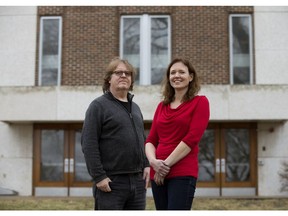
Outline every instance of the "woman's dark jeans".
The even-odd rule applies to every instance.
[[[165,185],[157,186],[156,184],[152,179],[151,183],[152,189],[155,205],[157,210],[191,210],[195,191],[196,187],[197,178],[190,176],[185,176],[181,177],[177,177],[169,179],[165,179],[164,184]]]
[[[109,176],[112,182],[108,183],[112,191],[110,192],[105,192],[98,190],[94,184],[93,188],[95,203],[94,209],[97,210],[145,210],[146,204],[146,197],[145,180],[143,180],[143,173],[137,173],[133,174],[125,174],[119,175]]]

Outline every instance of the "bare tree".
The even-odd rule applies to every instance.
[[[283,161],[282,164],[282,168],[280,172],[279,173],[281,184],[281,192],[286,191],[288,191],[288,163],[287,161]]]

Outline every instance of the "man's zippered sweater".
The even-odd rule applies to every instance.
[[[104,179],[110,175],[143,172],[144,167],[149,167],[149,163],[145,155],[144,144],[146,138],[144,132],[143,117],[140,109],[138,105],[132,101],[133,96],[128,92],[128,99],[131,105],[131,113],[109,92],[108,92],[93,100],[87,109],[83,126],[82,131],[81,143],[88,171],[91,176],[96,183]]]

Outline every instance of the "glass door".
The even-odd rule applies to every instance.
[[[69,158],[66,159],[69,161],[69,195],[72,196],[92,196],[92,188],[91,190],[92,185],[91,178],[87,171],[85,159],[82,151],[81,142],[81,129],[80,129],[76,127],[69,131],[69,134],[71,142],[69,150]]]
[[[39,196],[92,196],[91,185],[92,187],[91,178],[87,172],[85,160],[81,148],[81,130],[82,124],[75,124],[71,125],[61,124],[38,124],[34,126],[34,191],[34,195]]]
[[[244,124],[241,123],[237,124],[210,124],[203,136],[199,145],[200,150],[199,153],[199,168],[198,187],[199,195],[216,196],[233,196],[238,195],[252,196],[256,195],[256,139],[256,133],[255,124]]]
[[[209,125],[209,126],[205,131],[201,140],[199,144],[199,171],[196,195],[205,196],[220,196],[220,187],[221,183],[220,178],[221,178],[220,171],[220,147],[219,128],[214,125],[213,126]]]
[[[221,192],[221,196],[242,196],[256,196],[256,162],[257,158],[256,151],[256,124],[247,124],[243,123],[241,124],[230,124],[222,125],[221,130],[221,162],[220,160],[221,168],[221,185],[222,183]]]

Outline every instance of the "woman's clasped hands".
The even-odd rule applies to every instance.
[[[151,165],[155,171],[154,180],[157,185],[162,185],[164,184],[164,180],[168,173],[169,173],[170,169],[170,167],[162,160],[155,159],[151,164]]]

